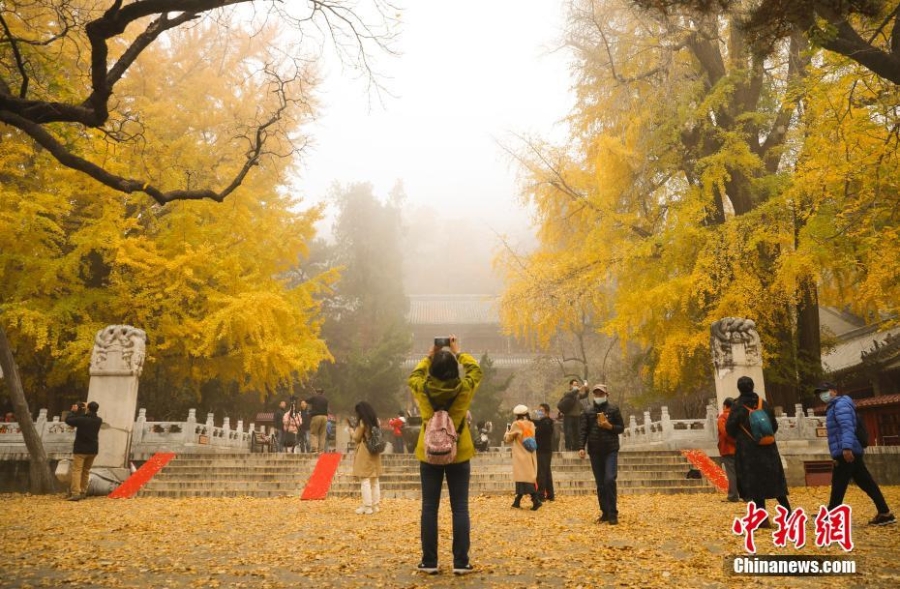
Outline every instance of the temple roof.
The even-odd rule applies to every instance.
[[[411,325],[499,325],[498,299],[497,295],[470,294],[472,295],[409,295],[409,307],[408,320]]]
[[[881,364],[900,356],[900,327],[879,332],[874,325],[866,328],[853,331],[844,335],[839,343],[831,350],[823,355],[822,360],[824,372],[833,375],[856,367],[864,363],[873,364]]]

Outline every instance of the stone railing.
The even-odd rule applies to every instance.
[[[251,423],[245,432],[243,420],[238,420],[235,426],[231,426],[229,417],[225,417],[221,427],[214,426],[214,414],[208,413],[205,422],[197,422],[195,409],[190,410],[186,421],[147,422],[145,409],[140,409],[133,427],[131,446],[131,454],[136,457],[150,455],[160,451],[208,453],[244,453],[250,451],[251,440],[255,425]],[[41,409],[34,425],[47,453],[51,455],[70,455],[76,431],[60,420],[59,415],[48,421],[47,409]],[[0,460],[5,456],[28,456],[19,424],[14,423],[0,423]]]
[[[622,448],[640,450],[656,448],[663,449],[678,449],[694,447],[715,446],[718,437],[717,426],[717,408],[713,403],[706,407],[706,418],[699,419],[674,420],[670,418],[667,407],[662,407],[659,421],[652,421],[650,411],[643,412],[643,421],[639,424],[636,416],[631,415],[620,440]],[[811,408],[805,415],[800,404],[795,406],[795,417],[782,416],[776,417],[779,427],[775,440],[782,441],[796,440],[811,441],[823,440],[822,432],[825,425],[825,417],[814,416]]]

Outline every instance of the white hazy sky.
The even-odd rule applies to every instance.
[[[556,51],[562,32],[564,14],[561,0],[406,0],[397,47],[400,57],[379,56],[378,66],[384,84],[394,96],[384,96],[382,103],[368,93],[364,82],[336,64],[325,71],[326,78],[320,90],[322,113],[310,128],[315,148],[306,155],[298,188],[306,202],[322,201],[332,183],[372,182],[378,195],[386,195],[398,178],[403,181],[410,203],[434,206],[442,214],[457,218],[469,207],[480,207],[486,214],[479,220],[504,233],[509,224],[524,226],[528,216],[516,202],[516,167],[497,144],[509,140],[510,132],[561,138],[564,128],[561,121],[573,103],[565,51]]]

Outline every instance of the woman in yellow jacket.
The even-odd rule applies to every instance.
[[[361,480],[362,506],[356,509],[356,513],[368,515],[379,511],[380,495],[380,487],[379,478],[382,473],[382,465],[381,454],[370,454],[365,441],[371,435],[372,429],[380,427],[374,409],[369,403],[362,401],[355,406],[358,424],[352,434],[352,440],[356,445],[352,474]]]
[[[420,464],[420,478],[422,489],[422,507],[420,524],[422,559],[417,568],[419,572],[435,575],[438,571],[438,511],[443,480],[446,475],[451,507],[453,535],[452,545],[454,574],[465,574],[473,571],[469,559],[470,537],[470,521],[468,503],[471,458],[474,454],[474,444],[466,416],[483,374],[476,360],[469,354],[461,352],[457,338],[452,335],[444,342],[437,341],[426,357],[421,360],[408,379],[408,384],[420,409],[422,424],[415,452]],[[424,438],[428,422],[434,414],[434,407],[446,409],[458,432],[457,453],[453,463],[440,465],[426,462]]]
[[[527,406],[520,404],[513,409],[515,420],[509,427],[504,436],[504,442],[511,444],[513,468],[513,474],[516,495],[512,507],[519,508],[522,497],[528,494],[531,498],[533,511],[539,509],[542,503],[538,496],[536,483],[537,471],[536,455],[534,451],[537,447],[534,439],[535,429],[534,423],[528,419],[528,410]],[[525,443],[530,437],[530,444],[535,444],[531,452],[526,448]]]

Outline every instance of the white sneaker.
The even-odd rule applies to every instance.
[[[361,506],[355,510],[355,514],[368,515],[373,514],[374,512],[372,508],[368,506]]]
[[[373,509],[374,513],[376,513],[380,512],[380,508],[377,504],[372,507],[372,511]]]

